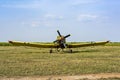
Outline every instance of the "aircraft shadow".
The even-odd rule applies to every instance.
[[[64,51],[62,52],[72,54],[81,53],[87,53],[87,52],[91,53],[95,52],[99,52],[99,50],[73,50],[72,53],[69,51]]]

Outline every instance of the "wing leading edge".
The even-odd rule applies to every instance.
[[[109,41],[104,41],[106,42],[96,42],[92,43],[94,42],[83,44],[68,44],[67,47],[70,48],[74,48],[83,47],[94,46],[105,45],[107,43],[109,43]]]
[[[39,44],[35,43],[31,43],[25,42],[14,41],[10,41],[8,42],[16,46],[27,46],[32,47],[45,48],[57,48],[58,45],[56,44],[42,44],[44,43],[41,44],[37,43]]]

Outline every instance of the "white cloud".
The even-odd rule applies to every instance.
[[[73,5],[86,4],[92,4],[97,2],[101,0],[72,0],[73,3],[71,4]]]
[[[34,4],[30,5],[32,4],[25,4],[27,5],[23,4],[16,4],[14,5],[1,5],[1,7],[10,8],[22,8],[26,9],[31,8],[39,8],[41,6]]]
[[[31,1],[23,2],[25,1],[21,2],[17,1],[19,2],[15,1],[11,2],[13,3],[7,4],[2,4],[0,7],[11,8],[19,8],[28,9],[37,8],[41,8],[42,6],[41,2],[39,0],[35,0]]]
[[[65,17],[59,15],[47,14],[43,17],[46,19],[54,19],[61,20]]]
[[[32,22],[31,25],[33,27],[39,27],[40,26],[40,22]]]
[[[39,27],[41,23],[37,21],[24,21],[26,22],[21,22],[22,26],[29,27]]]
[[[41,27],[52,27],[57,26],[58,23],[57,23],[53,21],[47,20],[43,21],[45,20],[41,21],[27,21],[20,23],[23,25],[21,26],[28,27],[34,27],[32,28]]]
[[[96,20],[99,16],[98,15],[86,14],[80,14],[77,18],[78,21],[91,21]]]

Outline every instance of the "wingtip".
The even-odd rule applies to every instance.
[[[109,40],[105,42],[109,43],[111,41]]]
[[[12,41],[8,41],[10,43],[14,43]]]

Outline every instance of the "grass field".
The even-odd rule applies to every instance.
[[[19,47],[6,45],[2,46],[0,46],[0,75],[1,77],[5,76],[9,77],[20,76],[39,76],[58,75],[75,75],[88,74],[107,73],[120,73],[120,43],[110,43],[105,46],[90,47],[82,48],[77,48],[72,50],[75,52],[71,53],[63,52],[58,52],[60,53],[55,52],[52,54],[49,53],[49,49],[26,47]]]

